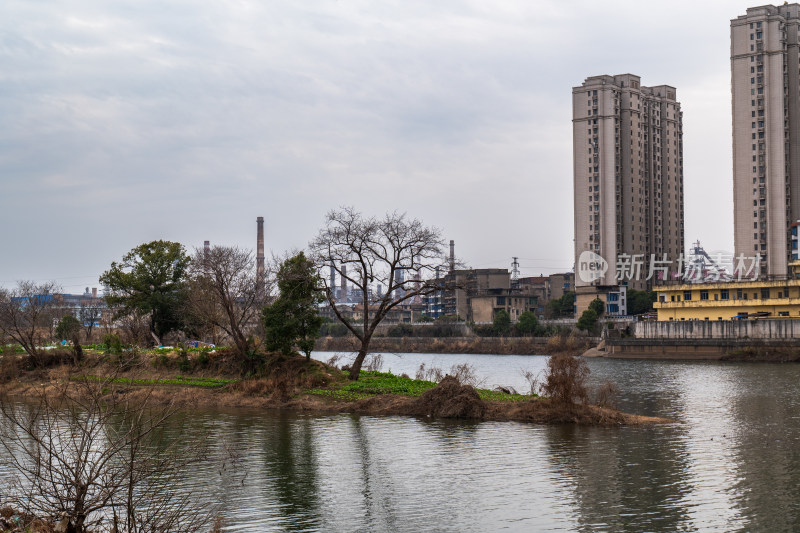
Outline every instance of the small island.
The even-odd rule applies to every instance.
[[[52,349],[50,356],[51,366],[27,370],[22,355],[4,354],[0,368],[0,392],[8,397],[37,398],[46,395],[55,397],[67,390],[73,393],[88,385],[103,388],[104,394],[179,408],[246,408],[291,410],[310,412],[335,412],[371,415],[404,415],[472,420],[513,421],[535,423],[568,423],[609,426],[665,423],[671,420],[624,413],[613,408],[613,398],[607,396],[594,404],[589,402],[585,382],[585,362],[569,354],[560,354],[552,358],[566,368],[551,368],[540,387],[545,390],[551,380],[552,398],[533,393],[522,394],[512,389],[482,389],[469,384],[475,381],[468,364],[461,365],[452,376],[431,368],[425,376],[412,377],[373,370],[361,370],[359,380],[350,380],[348,370],[301,356],[277,353],[263,354],[263,366],[258,373],[243,378],[235,350],[203,348],[157,348],[147,350],[99,345],[83,348],[81,361],[76,365],[72,360],[72,349]]]

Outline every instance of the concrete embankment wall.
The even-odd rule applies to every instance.
[[[633,338],[608,339],[605,350],[609,357],[630,358],[679,359],[693,360],[713,359],[781,361],[796,360],[800,351],[800,320],[749,320],[745,321],[722,321],[638,322],[632,325]]]
[[[742,320],[740,321],[673,321],[651,322],[637,322],[632,327],[635,339],[662,339],[719,340],[752,339],[792,341],[800,338],[800,320]]]
[[[616,339],[608,342],[606,348],[608,356],[619,358],[642,358],[688,360],[701,360],[705,359],[714,360],[720,359],[731,353],[742,350],[750,345],[753,341],[735,341],[708,340],[632,339]]]

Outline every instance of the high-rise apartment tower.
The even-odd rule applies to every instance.
[[[573,91],[574,207],[576,276],[575,284],[579,294],[578,313],[582,307],[580,300],[581,288],[595,286],[598,292],[621,285],[638,290],[650,289],[657,276],[647,279],[653,256],[659,263],[653,267],[664,267],[663,261],[670,261],[674,270],[684,249],[684,228],[682,114],[675,87],[664,85],[650,87],[640,86],[640,76],[624,74],[589,77]],[[578,276],[579,259],[584,251],[593,251],[608,262],[608,272],[594,281],[587,282]],[[617,259],[623,254],[628,255],[639,274],[630,279],[616,280]]]
[[[781,277],[788,275],[788,262],[792,252],[791,226],[800,218],[800,61],[798,43],[800,4],[794,3],[777,6],[767,5],[747,9],[747,14],[731,20],[731,64],[733,129],[734,227],[735,254],[750,257],[760,256],[760,274]]]

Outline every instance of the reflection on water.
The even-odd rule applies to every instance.
[[[204,499],[218,503],[230,531],[709,531],[790,531],[800,524],[800,400],[797,394],[800,366],[605,360],[589,360],[594,384],[615,380],[622,392],[621,407],[627,411],[673,418],[676,424],[642,428],[601,428],[562,426],[536,426],[513,423],[471,423],[414,418],[341,415],[314,415],[269,411],[183,412],[167,430],[183,439],[188,454],[200,439],[207,439],[211,459],[186,473],[185,490],[194,490]],[[488,383],[526,388],[520,370],[544,369],[546,357],[384,354],[384,368],[413,375],[420,362],[446,368],[468,360]]]

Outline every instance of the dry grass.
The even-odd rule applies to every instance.
[[[589,369],[584,360],[569,354],[561,353],[550,357],[547,364],[547,369],[543,386],[543,392],[555,402],[571,405],[577,402],[586,403],[588,399],[588,394],[586,381],[589,374]]]
[[[434,367],[427,368],[425,363],[423,361],[418,369],[415,375],[415,379],[421,381],[425,381],[440,382],[444,378],[444,374],[440,368]]]
[[[382,367],[383,363],[383,356],[379,353],[374,353],[371,357],[364,365],[362,370],[369,371],[380,371]]]
[[[606,407],[616,409],[617,407],[617,403],[620,391],[616,384],[609,381],[606,381],[598,388],[595,394],[595,404],[600,407]]]
[[[277,403],[286,403],[295,395],[305,390],[322,387],[337,379],[343,379],[340,374],[330,367],[316,360],[306,360],[305,357],[294,356],[274,355],[267,360],[261,376],[245,379],[230,385],[230,390],[239,392],[249,396],[268,396]]]
[[[504,406],[496,404],[491,405],[488,416],[496,420],[511,420],[547,424],[561,424],[598,425],[602,426],[664,422],[668,420],[642,417],[636,417],[610,409],[590,405],[572,404],[566,404],[544,398],[526,402]]]
[[[486,403],[479,396],[475,388],[470,385],[461,383],[456,377],[448,375],[435,387],[425,392],[413,402],[411,408],[413,414],[432,416],[444,418],[482,419],[486,411]]]
[[[529,370],[524,369],[520,369],[520,373],[524,379],[528,382],[529,386],[529,394],[533,396],[534,395],[538,395],[541,393],[542,381],[542,372],[535,373]]]
[[[10,381],[18,379],[21,369],[21,364],[22,362],[18,356],[11,354],[0,356],[0,383],[4,383]]]
[[[10,507],[2,507],[0,510],[0,533],[24,531],[27,533],[54,533],[54,525],[44,520],[35,517],[29,514],[19,512]]]
[[[468,363],[463,363],[451,366],[449,374],[445,374],[439,367],[428,367],[422,362],[415,375],[415,379],[422,381],[442,382],[445,377],[452,376],[460,383],[469,385],[473,387],[479,387],[483,386],[485,381],[478,378],[477,373],[474,366]]]

